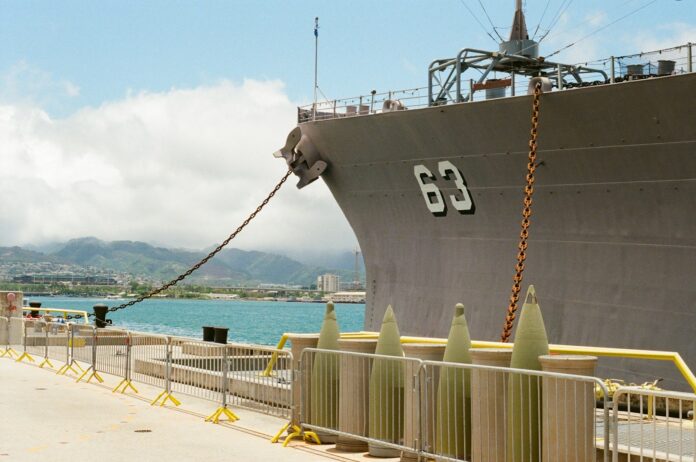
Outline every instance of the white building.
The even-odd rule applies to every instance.
[[[317,290],[324,292],[339,292],[339,276],[332,274],[325,274],[317,277]]]
[[[333,294],[329,297],[332,302],[339,303],[366,303],[366,291],[347,291],[345,292],[337,292]]]

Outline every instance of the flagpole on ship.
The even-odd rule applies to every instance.
[[[315,26],[314,30],[315,42],[315,51],[314,74],[314,84],[313,120],[316,120],[317,93],[318,85],[317,79],[318,73],[318,40],[319,18],[315,16]]]

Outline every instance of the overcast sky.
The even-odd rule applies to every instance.
[[[268,192],[286,169],[283,162],[272,157],[296,122],[296,106],[311,100],[313,72],[313,20],[320,16],[320,88],[330,98],[426,85],[427,64],[437,57],[454,55],[462,47],[496,48],[487,16],[502,36],[508,34],[514,0],[485,1],[487,12],[474,0],[372,1],[146,1],[0,1],[0,245],[38,244],[91,235],[105,240],[132,239],[173,247],[204,248],[225,238]],[[556,23],[541,46],[543,55],[588,36],[553,59],[575,62],[696,41],[696,7],[693,0],[527,0],[526,5],[530,34],[541,20],[539,35]],[[319,181],[298,192],[294,178],[234,246],[239,248],[281,251],[291,243],[297,249],[342,251],[356,246],[353,234],[326,187]],[[637,9],[636,13],[612,25],[614,21]]]

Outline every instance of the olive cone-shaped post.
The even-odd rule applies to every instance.
[[[382,358],[376,358],[373,363],[370,378],[369,403],[369,424],[368,433],[370,438],[399,444],[403,438],[404,384],[404,376],[403,363]],[[375,353],[381,355],[400,357],[404,356],[400,340],[400,334],[394,313],[391,306],[388,306],[382,324]],[[398,457],[400,451],[369,443],[369,454],[376,457]]]
[[[468,458],[471,453],[471,404],[470,371],[461,368],[441,367],[437,392],[436,419],[436,453],[450,457],[460,459]],[[471,347],[471,341],[465,314],[465,306],[457,303],[443,359],[446,362],[471,364],[471,356],[469,351]]]
[[[539,443],[541,439],[540,409],[541,403],[540,393],[541,383],[538,377],[518,374],[511,374],[508,384],[508,447],[507,458],[508,462],[537,462],[541,459]],[[538,304],[534,287],[530,285],[520,316],[516,330],[511,363],[512,368],[535,370],[541,370],[539,356],[549,354],[548,339],[540,308]]]
[[[311,397],[310,416],[312,424],[323,427],[333,429],[338,429],[339,381],[338,355],[325,353],[316,353],[312,367],[311,386]],[[317,348],[328,350],[339,350],[339,339],[340,335],[335,311],[333,303],[329,302],[326,307],[326,311],[318,339]],[[327,435],[320,435],[320,439],[326,443],[335,442],[335,438]]]

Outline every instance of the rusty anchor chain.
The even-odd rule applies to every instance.
[[[507,313],[501,336],[501,342],[508,343],[511,335],[518,307],[519,295],[525,267],[526,251],[528,246],[529,228],[531,221],[535,177],[537,150],[537,143],[539,119],[540,97],[542,93],[542,82],[537,82],[534,88],[532,107],[531,126],[526,181],[524,193],[521,228],[519,239],[517,261]]]

